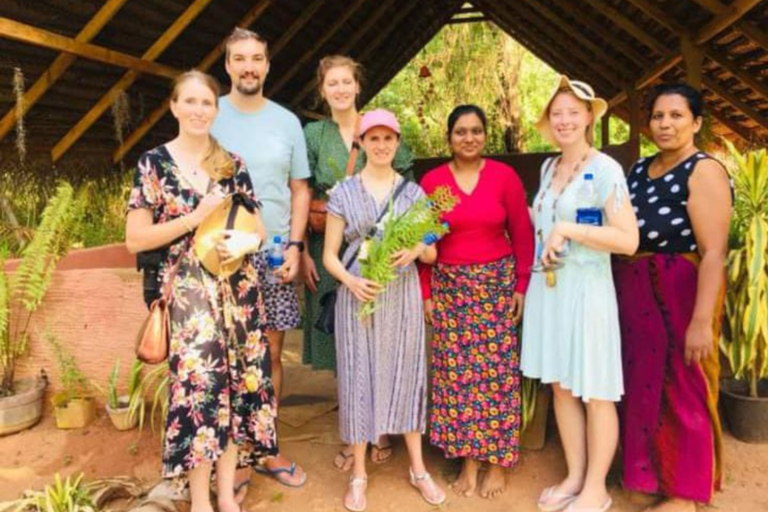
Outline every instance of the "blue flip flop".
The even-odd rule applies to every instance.
[[[289,468],[283,467],[279,467],[271,470],[264,465],[255,466],[254,471],[261,474],[269,476],[273,478],[282,484],[289,487],[300,487],[304,485],[307,477],[306,473],[303,474],[303,478],[298,483],[294,483],[289,480],[289,478],[294,476],[297,467],[295,462],[292,462]]]

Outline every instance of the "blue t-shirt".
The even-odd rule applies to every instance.
[[[255,195],[263,203],[262,214],[268,242],[277,235],[287,242],[290,232],[291,204],[290,179],[308,179],[310,175],[305,139],[301,125],[297,117],[287,109],[269,100],[262,109],[253,113],[240,112],[232,104],[226,95],[219,100],[219,112],[211,131],[224,148],[238,155],[244,160],[252,182]]]

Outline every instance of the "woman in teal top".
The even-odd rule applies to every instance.
[[[330,111],[330,118],[307,124],[304,129],[311,173],[310,184],[315,198],[326,198],[326,192],[345,176],[345,172],[356,137],[359,114],[355,103],[360,90],[362,68],[357,62],[346,56],[333,55],[324,57],[319,63],[317,73],[318,92]],[[336,370],[336,353],[333,335],[326,334],[314,328],[321,309],[319,300],[326,292],[336,289],[338,283],[327,273],[322,264],[324,237],[323,232],[313,232],[310,227],[308,235],[308,250],[304,252],[302,264],[305,289],[305,300],[303,362],[317,369]],[[413,161],[410,150],[401,141],[392,165],[396,171],[408,179],[412,179],[410,171]],[[383,462],[389,459],[392,453],[388,439],[382,439],[378,446],[374,445],[371,457],[374,462]],[[339,469],[349,469],[352,464],[351,453],[343,449],[334,462]],[[355,174],[362,169],[366,161],[364,152],[356,150],[357,156],[354,167]]]

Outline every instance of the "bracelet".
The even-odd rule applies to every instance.
[[[187,232],[191,232],[194,230],[193,229],[190,225],[186,219],[186,216],[185,216],[178,217],[187,230]]]
[[[423,236],[422,241],[425,245],[430,246],[436,243],[439,239],[439,238],[435,233],[429,232],[431,233],[427,233]]]

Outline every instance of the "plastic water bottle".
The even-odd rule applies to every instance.
[[[602,210],[599,203],[599,199],[594,180],[594,175],[591,173],[585,173],[583,177],[583,181],[577,192],[577,199],[576,222],[580,224],[584,224],[598,226],[602,226]]]
[[[267,257],[267,282],[274,284],[278,284],[282,283],[282,279],[273,272],[283,265],[285,261],[283,244],[281,236],[274,236],[273,242],[268,250]]]

